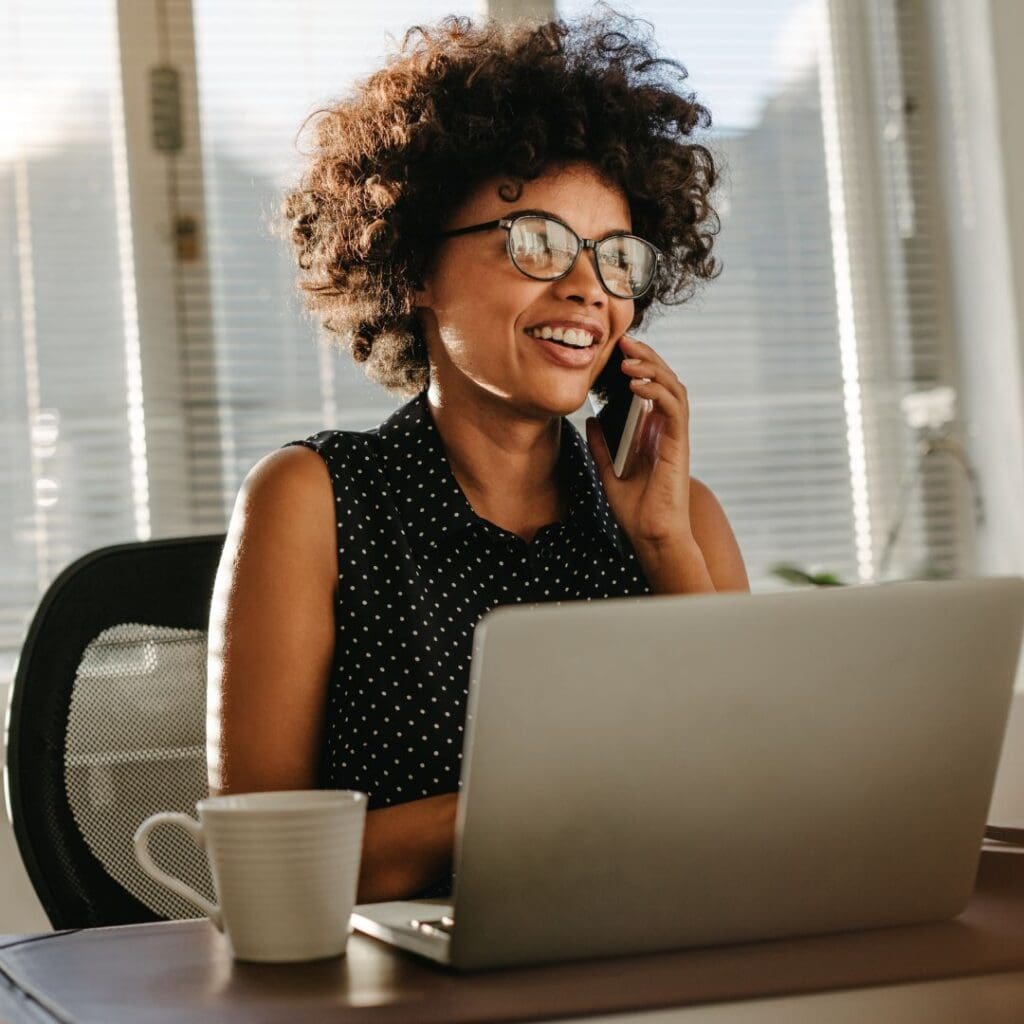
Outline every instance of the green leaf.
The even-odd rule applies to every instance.
[[[823,572],[812,575],[794,563],[778,563],[771,568],[771,574],[792,583],[819,586],[841,586],[847,585],[832,572]]]
[[[789,582],[809,584],[813,582],[812,578],[804,571],[797,566],[792,564],[782,563],[772,567],[771,573]]]
[[[833,573],[826,572],[815,575],[811,578],[815,585],[822,586],[842,586],[847,585]]]

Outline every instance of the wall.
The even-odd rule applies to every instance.
[[[968,453],[977,473],[987,518],[977,535],[977,575],[1024,575],[1024,352],[1020,330],[1024,281],[1024,204],[1018,184],[1024,174],[1024,124],[1017,101],[1024,89],[1024,69],[1014,43],[1024,36],[1024,6],[1013,0],[995,0],[966,4],[951,0],[928,4],[931,21],[938,121],[940,174],[950,242],[951,289],[960,349],[959,401]],[[1024,657],[1017,675],[1017,691],[1024,691]]]
[[[970,455],[978,472],[988,520],[978,537],[979,574],[1024,574],[1024,388],[1020,298],[1024,293],[1024,205],[1018,185],[1024,172],[1024,125],[1017,100],[1024,88],[1024,68],[1013,48],[1024,32],[1024,6],[1012,0],[965,4],[950,0],[930,5],[935,35],[933,49],[938,90],[940,167],[947,219],[957,333],[960,338],[961,401]]]

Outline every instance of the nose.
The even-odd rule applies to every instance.
[[[597,274],[596,255],[593,250],[582,247],[572,268],[564,277],[553,283],[559,297],[601,308],[606,304],[608,297]]]

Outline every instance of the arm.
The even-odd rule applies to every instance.
[[[215,582],[208,636],[207,759],[211,794],[315,788],[328,685],[334,656],[336,564],[335,502],[328,469],[318,454],[298,445],[268,453],[248,474],[237,497]],[[447,794],[367,813],[357,901],[362,902],[401,898],[426,886],[442,874],[453,850],[455,794]]]
[[[699,546],[716,592],[731,591],[750,592],[750,586],[741,551],[725,512],[712,490],[702,482],[691,476],[691,530]]]
[[[688,594],[736,591],[750,593],[750,587],[741,552],[725,513],[711,489],[696,478],[690,477],[690,528],[681,531],[678,543],[636,549],[654,594]]]
[[[297,446],[278,450],[264,457],[247,475],[237,496],[215,582],[208,635],[207,716],[207,758],[211,794],[313,788],[334,639],[333,602],[335,569],[333,498],[327,468],[316,453]]]
[[[357,903],[407,899],[436,881],[451,870],[458,793],[446,793],[368,812],[366,820],[363,848],[363,870],[360,876]]]

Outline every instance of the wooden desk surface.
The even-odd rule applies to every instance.
[[[204,919],[48,934],[28,941],[11,936],[0,950],[0,1007],[10,1021],[102,1021],[106,1024],[183,1021],[262,1022],[370,1021],[385,1024],[457,1024],[472,1021],[546,1021],[626,1014],[647,1024],[664,1021],[811,1020],[792,1009],[818,1002],[818,1019],[846,1020],[840,1011],[885,993],[885,988],[843,995],[830,990],[896,985],[885,998],[898,999],[917,988],[934,992],[936,981],[972,1001],[971,1021],[1024,1020],[1024,851],[983,852],[975,894],[965,913],[948,922],[620,958],[460,974],[402,952],[357,932],[351,936],[346,957],[295,965],[259,965],[233,962],[225,939]],[[887,1011],[885,1020],[944,1020],[940,1015],[897,1018]],[[932,1001],[937,1010],[956,1003],[945,998]],[[787,1003],[789,1016],[766,1016]],[[760,1006],[758,1017],[741,1016]]]

